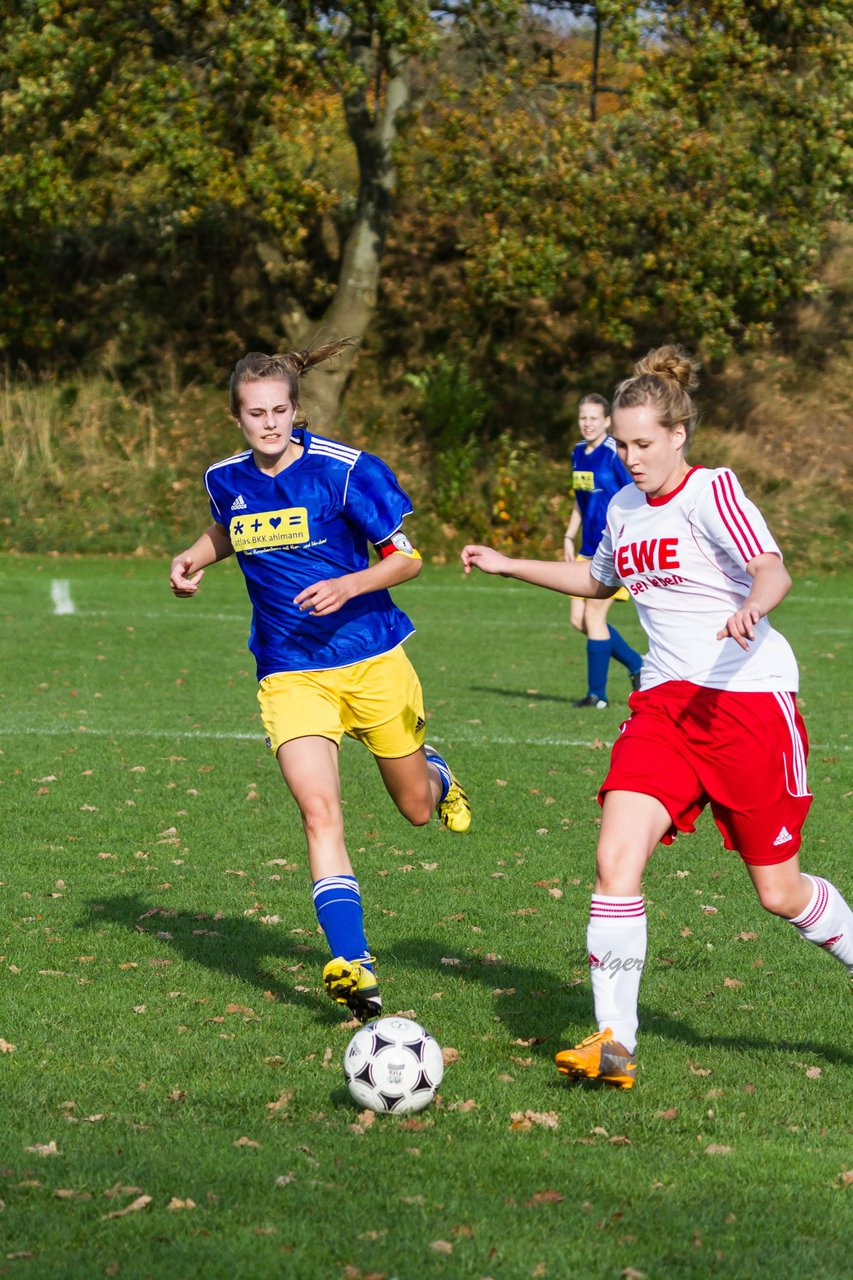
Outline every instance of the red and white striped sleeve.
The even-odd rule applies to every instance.
[[[697,510],[703,530],[713,543],[728,553],[737,564],[745,566],[759,555],[770,553],[781,557],[781,552],[757,506],[746,496],[736,476],[728,469],[722,468],[714,472]]]

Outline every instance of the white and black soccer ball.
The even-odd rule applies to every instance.
[[[421,1111],[432,1101],[443,1077],[444,1067],[442,1051],[436,1040],[423,1026],[405,1017],[386,1016],[365,1025],[356,1032],[346,1049],[344,1057],[344,1072],[350,1094],[358,1104],[377,1112],[407,1113]]]

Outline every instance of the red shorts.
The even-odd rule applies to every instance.
[[[673,824],[662,843],[670,844],[678,832],[693,832],[698,815],[708,803],[727,849],[737,850],[745,862],[757,865],[780,864],[795,855],[801,846],[801,830],[812,800],[805,775],[809,741],[793,693],[719,691],[685,682],[669,682],[630,696],[631,714],[612,750],[610,769],[598,795],[601,804],[607,791],[621,790],[654,796],[666,807]]]

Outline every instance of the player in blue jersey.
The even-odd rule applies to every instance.
[[[272,356],[250,353],[237,364],[231,377],[230,408],[249,448],[209,467],[205,477],[213,524],[171,563],[170,588],[179,599],[196,595],[205,567],[236,552],[253,607],[249,646],[256,659],[262,721],[283,777],[300,810],[307,843],[314,904],[333,956],[322,976],[329,995],[364,1020],[382,1010],[373,957],[365,936],[360,891],[345,845],[337,751],[344,733],[362,742],[374,756],[386,788],[402,814],[415,825],[426,825],[434,811],[450,831],[466,832],[472,819],[468,798],[442,757],[424,742],[424,704],[419,680],[401,646],[414,628],[387,590],[419,575],[422,560],[401,529],[412,506],[390,469],[378,458],[295,425],[301,374],[346,345],[337,341],[303,352]]]
[[[577,559],[592,560],[605,529],[607,508],[611,498],[624,486],[631,483],[631,477],[618,456],[613,438],[608,434],[611,422],[609,403],[603,396],[593,393],[582,397],[579,406],[578,419],[582,440],[572,452],[574,504],[564,539],[564,559],[571,562],[576,558],[574,540],[582,527],[582,538]],[[634,691],[640,688],[642,658],[606,620],[613,599],[630,599],[623,587],[613,597],[606,599],[572,598],[570,617],[571,625],[587,635],[588,692],[573,704],[576,708],[591,707],[602,709],[607,707],[607,681],[611,655],[627,668]]]

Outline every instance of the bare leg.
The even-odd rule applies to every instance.
[[[299,808],[306,837],[310,872],[313,881],[336,875],[353,875],[353,869],[345,845],[338,765],[338,748],[333,740],[315,736],[308,736],[291,741],[280,746],[277,756],[282,775]]]
[[[795,856],[783,863],[765,866],[747,865],[747,869],[758,894],[761,904],[768,912],[790,920],[800,915],[808,905],[813,892],[812,882],[800,872],[798,856]]]
[[[638,793],[613,790],[607,793],[604,802],[596,859],[595,893],[609,896],[628,896],[640,894],[643,871],[655,847],[672,824],[669,814],[661,802],[654,797]]]
[[[599,640],[608,641],[610,637],[607,621],[607,615],[613,602],[611,597],[606,599],[590,599],[586,601],[585,616],[585,629],[588,639],[595,641]]]
[[[398,758],[375,758],[386,788],[398,809],[413,825],[424,825],[429,821],[439,802],[442,791],[442,783],[437,768],[427,760],[423,747],[410,755]]]

